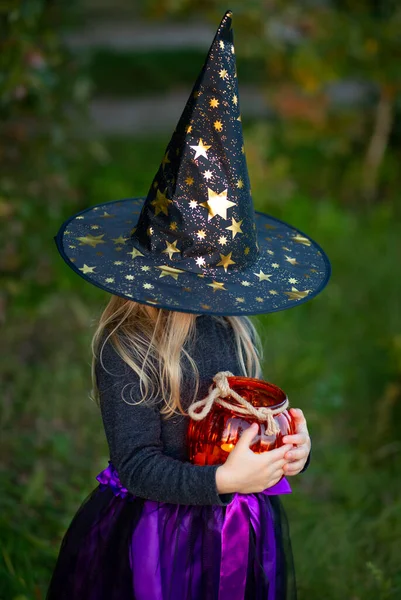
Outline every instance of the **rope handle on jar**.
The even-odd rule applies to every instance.
[[[210,386],[206,397],[191,404],[188,408],[188,413],[191,418],[197,421],[202,420],[210,411],[214,403],[216,403],[228,409],[244,415],[253,415],[258,421],[267,421],[266,433],[269,435],[280,433],[279,427],[274,419],[274,415],[283,412],[289,406],[288,397],[280,408],[273,409],[266,407],[255,407],[244,398],[239,395],[236,391],[230,388],[227,378],[234,375],[228,371],[220,371],[212,378],[217,387]],[[241,406],[236,406],[222,399],[229,396],[233,397]],[[203,407],[200,412],[195,412],[198,407]]]

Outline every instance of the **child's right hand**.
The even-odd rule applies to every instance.
[[[276,449],[258,454],[253,452],[249,447],[252,443],[257,432],[257,424],[253,424],[242,433],[234,448],[229,454],[225,463],[216,469],[216,481],[219,494],[238,492],[243,494],[260,492],[276,484],[284,474],[283,467],[289,460],[284,459],[284,455],[294,446],[291,444],[286,444]]]

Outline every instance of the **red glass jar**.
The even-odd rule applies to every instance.
[[[254,453],[261,453],[284,445],[282,439],[285,435],[290,435],[296,433],[294,420],[287,410],[272,416],[281,432],[269,436],[266,432],[266,422],[257,420],[253,416],[240,414],[234,410],[228,409],[214,402],[213,406],[205,418],[199,421],[191,418],[187,432],[187,440],[188,458],[193,464],[202,465],[208,465],[223,464],[236,444],[243,431],[255,422],[259,425],[258,432],[255,436],[257,440],[249,447]],[[287,396],[279,387],[269,382],[256,378],[230,376],[226,378],[231,388],[255,407],[268,407],[276,410],[286,402]],[[241,406],[233,396],[227,396],[224,400],[235,406]],[[214,382],[213,387],[217,387]]]

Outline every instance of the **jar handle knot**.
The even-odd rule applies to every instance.
[[[280,433],[280,429],[273,416],[282,412],[288,407],[289,403],[288,398],[280,407],[273,409],[266,407],[255,407],[244,398],[239,395],[236,391],[230,388],[227,377],[234,376],[230,371],[220,371],[212,378],[215,384],[215,388],[213,384],[209,387],[208,394],[205,398],[191,404],[188,408],[188,415],[193,419],[199,421],[206,417],[215,402],[220,405],[228,409],[244,415],[253,415],[257,420],[266,422],[266,434],[271,435]],[[236,406],[224,400],[222,400],[229,396],[233,397],[241,406]],[[199,407],[201,410],[196,412]]]
[[[216,385],[216,389],[219,389],[219,397],[226,397],[231,395],[232,391],[229,385],[227,377],[233,376],[232,372],[226,371],[220,371],[212,378]],[[210,387],[209,390],[210,393]]]

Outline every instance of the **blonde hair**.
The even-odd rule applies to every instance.
[[[98,359],[104,368],[102,357],[102,349],[109,339],[119,355],[139,377],[140,381],[141,400],[136,399],[135,403],[150,402],[162,397],[165,405],[160,412],[168,418],[176,414],[177,409],[181,414],[186,415],[180,401],[180,389],[182,378],[181,359],[182,353],[186,356],[193,370],[195,385],[193,401],[196,401],[199,387],[199,373],[196,363],[184,347],[185,341],[193,342],[196,329],[196,314],[167,310],[139,303],[113,295],[102,313],[92,340],[92,389],[89,396],[99,407],[99,391],[97,385],[95,367]],[[260,337],[252,321],[247,316],[213,316],[221,322],[227,322],[233,329],[238,358],[244,376],[262,378],[260,361],[263,357],[263,349]]]

